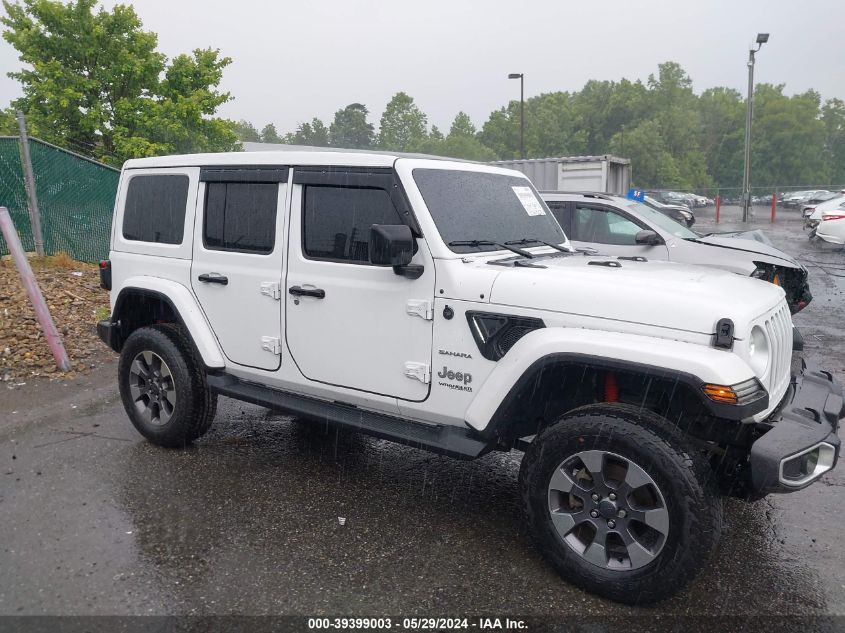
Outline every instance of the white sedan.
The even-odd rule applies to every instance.
[[[823,210],[821,214],[820,222],[815,230],[815,236],[827,242],[838,244],[845,244],[845,203],[836,208]]]

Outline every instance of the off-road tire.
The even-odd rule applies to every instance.
[[[209,392],[204,369],[196,357],[189,339],[181,326],[173,324],[161,324],[140,328],[131,334],[122,348],[118,365],[118,379],[121,398],[128,416],[135,427],[145,438],[154,444],[170,448],[184,447],[205,434],[211,426],[217,409],[217,395]],[[169,420],[162,424],[154,424],[146,420],[138,411],[130,387],[130,368],[137,355],[145,351],[152,352],[163,360],[172,376],[176,403]]]
[[[565,579],[589,591],[619,602],[638,604],[654,602],[670,597],[688,584],[702,568],[716,547],[722,531],[722,505],[714,486],[712,471],[703,456],[688,446],[681,435],[663,418],[649,411],[625,404],[599,404],[573,410],[538,434],[524,455],[519,476],[521,493],[530,531],[541,552]],[[566,543],[555,528],[551,517],[549,484],[554,471],[570,456],[593,450],[606,451],[625,457],[639,466],[656,484],[665,501],[669,527],[662,548],[652,561],[636,569],[606,569],[591,563]]]

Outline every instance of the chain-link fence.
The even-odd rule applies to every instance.
[[[41,140],[30,138],[30,150],[40,211],[45,253],[51,255],[63,251],[78,261],[95,262],[108,256],[110,231],[114,203],[120,171]],[[18,137],[0,137],[0,206],[8,207],[25,249],[33,252],[34,246]],[[0,236],[0,256],[9,253],[4,240]]]

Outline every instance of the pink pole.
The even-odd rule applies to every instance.
[[[770,223],[774,223],[776,214],[777,194],[775,193],[772,194],[771,215],[771,219]]]
[[[0,206],[0,229],[21,277],[23,285],[34,308],[38,319],[59,370],[68,371],[71,367],[70,362],[60,336],[56,328],[46,303],[35,278],[7,208]]]

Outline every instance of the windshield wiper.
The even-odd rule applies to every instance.
[[[466,246],[470,247],[495,246],[511,251],[523,257],[531,259],[535,256],[527,251],[512,246],[507,243],[503,243],[487,240],[465,240],[461,241],[452,241],[448,243],[448,246]]]
[[[522,238],[524,239],[508,241],[503,244],[508,245],[519,245],[538,244],[542,244],[552,248],[561,252],[572,254],[573,251],[557,244],[538,239]]]

